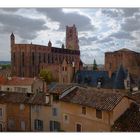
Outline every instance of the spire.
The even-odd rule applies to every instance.
[[[62,48],[63,50],[65,46],[63,45],[65,44],[62,44]]]
[[[11,41],[11,48],[15,43],[15,37],[13,33],[13,31],[10,37]]]
[[[49,39],[48,46],[48,47],[52,47],[52,44],[50,40]]]

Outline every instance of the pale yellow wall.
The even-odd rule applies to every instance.
[[[102,111],[102,119],[100,119],[96,118],[96,110],[94,108],[86,107],[86,111],[87,111],[86,115],[81,114],[82,106],[75,104],[68,103],[64,102],[61,102],[61,107],[62,111],[61,116],[61,123],[62,121],[61,129],[65,131],[72,132],[77,131],[75,130],[76,128],[76,123],[80,123],[82,126],[82,131],[87,132],[87,131],[90,132],[104,131],[108,131],[110,130],[109,119],[109,115],[108,115],[109,113],[105,111]],[[69,118],[69,123],[64,121],[64,114],[67,114]]]
[[[6,124],[7,120],[6,109],[6,104],[0,104],[0,108],[2,108],[2,117],[0,117],[0,122],[2,125],[2,127],[3,131],[7,130],[7,125]]]
[[[43,122],[43,131],[49,131],[49,127],[50,115],[50,107],[48,106],[39,106],[39,112],[34,111],[34,106],[32,106],[31,109],[31,131],[35,131],[34,126],[34,120],[37,119],[44,121]]]
[[[111,114],[111,124],[113,124],[113,122],[123,114],[123,111],[124,113],[127,109],[128,107],[129,109],[131,102],[132,104],[132,100],[128,99],[129,98],[124,97],[114,109],[112,113]]]
[[[1,87],[1,91],[7,91],[7,88],[9,88],[9,91],[14,92],[15,92],[15,87],[26,88],[28,93],[31,93],[32,92],[31,87],[32,86],[17,86],[19,85],[13,86],[15,85],[11,86],[7,85],[2,85]]]

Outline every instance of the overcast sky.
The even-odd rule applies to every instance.
[[[104,52],[110,51],[114,51],[123,48],[127,48],[136,51],[140,52],[140,9],[136,8],[123,9],[121,8],[117,9],[103,8],[85,8],[77,9],[71,8],[73,9],[59,8],[42,8],[34,9],[36,8],[21,9],[8,8],[4,9],[0,9],[0,60],[10,60],[10,35],[12,31],[15,35],[16,39],[16,43],[29,43],[47,45],[50,39],[54,47],[61,47],[61,43],[65,43],[65,29],[66,25],[71,26],[74,24],[76,25],[78,32],[79,40],[79,44],[81,52],[81,58],[84,63],[92,64],[95,58],[98,64],[104,64]]]

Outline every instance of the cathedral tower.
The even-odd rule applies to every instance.
[[[72,27],[70,27],[66,26],[66,49],[77,50],[79,50],[79,48],[78,41],[79,43],[77,30],[74,24]]]

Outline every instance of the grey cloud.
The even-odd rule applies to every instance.
[[[4,11],[9,12],[14,12],[18,11],[19,8],[0,8]]]
[[[127,39],[132,40],[137,39],[129,34],[131,33],[120,31],[119,32],[111,34],[110,37],[114,37],[118,39]]]
[[[99,39],[95,36],[93,37],[89,37],[87,38],[83,36],[79,38],[79,42],[81,46],[87,45],[91,45],[93,41],[97,41]]]
[[[44,24],[45,24],[45,21],[40,19],[32,19],[24,17],[18,15],[10,14],[6,14],[0,13],[0,24],[2,24],[2,27],[0,29],[1,32],[5,33],[9,33],[13,32],[19,35],[21,38],[26,39],[33,39],[37,36],[37,32],[44,29],[48,29],[47,28]]]
[[[101,10],[103,14],[109,17],[110,17],[114,18],[119,16],[121,13],[119,9],[103,9]]]
[[[140,9],[138,8],[124,8],[120,9],[122,10],[125,17],[131,17],[136,13],[140,11]]]
[[[98,40],[97,43],[104,43],[109,42],[114,40],[110,37],[107,37],[101,40]]]
[[[87,30],[85,31],[89,30],[93,30],[94,28],[92,24],[91,23],[90,17],[89,19],[87,16],[81,15],[75,12],[76,13],[64,13],[61,8],[38,8],[40,9],[35,9],[38,11],[44,14],[48,17],[53,21],[59,22],[60,23],[60,27],[59,30],[65,30],[65,26],[67,25],[71,25],[75,24],[78,29],[78,31],[82,31]]]
[[[126,22],[121,25],[122,30],[130,32],[128,31],[135,31],[140,30],[140,17],[138,16],[136,16],[132,18],[128,18],[124,21]]]

